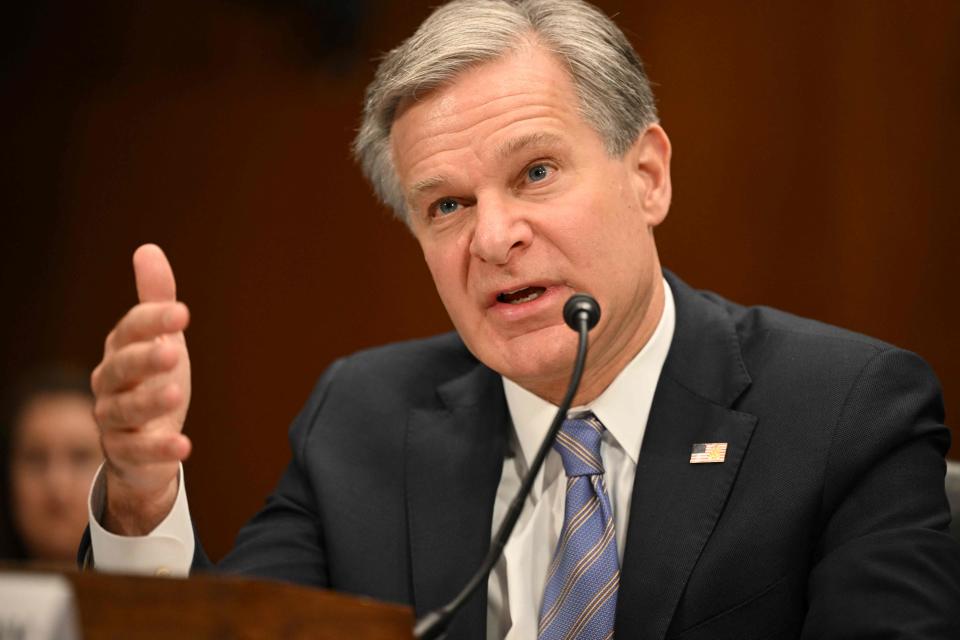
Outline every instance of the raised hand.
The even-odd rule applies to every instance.
[[[191,444],[182,431],[189,403],[191,387],[189,358],[183,333],[189,322],[188,307],[177,301],[174,276],[167,258],[157,245],[146,244],[135,250],[133,262],[139,301],[117,324],[106,339],[103,358],[91,376],[92,389],[96,397],[95,416],[100,428],[106,461],[107,501],[103,524],[108,530],[125,535],[143,535],[160,523],[172,507],[177,491],[178,463],[189,455]]]

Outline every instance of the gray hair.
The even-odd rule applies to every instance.
[[[362,123],[353,145],[354,154],[379,198],[409,225],[409,210],[394,167],[389,134],[400,103],[450,83],[466,69],[501,57],[520,47],[526,35],[555,55],[566,65],[578,94],[580,115],[599,133],[610,156],[622,156],[647,126],[658,121],[654,98],[640,58],[616,24],[596,8],[581,0],[454,0],[436,9],[407,40],[384,56],[366,92]]]

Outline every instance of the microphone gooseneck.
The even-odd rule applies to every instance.
[[[547,432],[532,462],[493,539],[487,554],[479,568],[456,597],[447,604],[426,614],[416,621],[413,632],[417,640],[431,640],[442,637],[453,616],[485,581],[502,554],[505,545],[517,521],[537,475],[556,438],[578,388],[583,372],[588,345],[588,333],[600,319],[600,307],[594,298],[584,293],[577,293],[570,297],[564,305],[563,316],[566,324],[579,333],[578,346],[572,375],[567,391]]]

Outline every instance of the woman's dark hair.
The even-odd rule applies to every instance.
[[[79,367],[63,364],[55,364],[39,367],[31,371],[6,392],[0,413],[0,559],[28,559],[29,555],[14,525],[11,490],[11,459],[18,435],[17,431],[22,413],[26,406],[37,397],[48,395],[75,394],[91,397],[88,374]]]

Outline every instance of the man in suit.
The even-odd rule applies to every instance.
[[[411,603],[420,615],[450,599],[477,566],[567,384],[577,338],[563,323],[560,308],[573,291],[590,291],[603,308],[575,405],[491,580],[452,622],[451,638],[642,637],[646,638],[955,637],[960,630],[960,550],[948,535],[943,456],[949,443],[937,380],[919,358],[874,340],[767,309],[747,309],[692,289],[660,267],[653,234],[671,204],[670,143],[659,123],[642,65],[623,35],[602,13],[576,0],[463,1],[443,6],[382,63],[369,90],[355,151],[379,196],[396,210],[417,239],[457,334],[367,351],[337,362],[323,377],[290,431],[292,460],[267,505],[244,529],[222,568]],[[133,257],[141,302],[113,329],[93,380],[107,461],[93,491],[92,560],[99,568],[185,571],[210,567],[190,528],[179,464],[191,446],[181,431],[189,398],[189,367],[183,335],[189,313],[175,298],[172,271],[158,248],[147,245]]]

